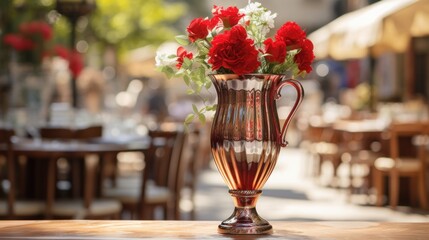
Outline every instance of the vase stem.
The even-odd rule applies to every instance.
[[[233,198],[235,206],[234,211],[230,217],[222,222],[219,226],[218,231],[224,234],[268,234],[272,233],[272,226],[264,219],[259,216],[256,210],[256,203],[259,196],[262,192],[261,190],[230,190],[229,192]]]

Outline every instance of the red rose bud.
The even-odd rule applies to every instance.
[[[203,39],[207,37],[208,33],[208,30],[209,20],[206,20],[201,18],[197,18],[193,20],[192,20],[190,24],[187,29],[188,33],[189,40],[192,42],[194,42],[199,39]]]
[[[180,46],[177,50],[177,54],[178,58],[177,61],[176,68],[179,69],[182,67],[184,60],[184,58],[192,59],[193,58],[193,54],[191,52],[187,52],[185,48],[181,47]]]

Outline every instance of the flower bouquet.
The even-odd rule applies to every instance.
[[[222,74],[235,74],[240,75],[253,73],[264,74],[283,74],[287,73],[293,76],[301,76],[312,71],[311,65],[314,58],[312,42],[306,38],[306,34],[296,22],[285,22],[272,37],[266,37],[274,27],[274,20],[277,14],[270,11],[257,2],[250,2],[247,6],[241,9],[234,6],[228,7],[213,6],[211,18],[197,18],[191,21],[187,29],[187,35],[181,35],[176,37],[177,42],[181,45],[174,54],[158,53],[156,57],[156,66],[170,78],[174,77],[182,78],[189,88],[188,94],[200,94],[202,90],[211,88],[212,84],[209,74],[213,73]],[[215,110],[216,106],[207,104],[204,98],[205,106],[199,109],[194,105],[194,113],[189,115],[184,122],[189,123],[197,116],[203,121],[205,111]]]

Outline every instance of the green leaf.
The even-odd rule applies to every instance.
[[[183,78],[186,85],[189,86],[190,84],[190,79],[188,75],[184,75]]]
[[[185,45],[183,46],[189,45],[190,42],[187,36],[185,35],[179,35],[175,37],[175,40],[181,45]]]
[[[194,104],[192,104],[192,107],[195,114],[199,114],[199,111],[196,105]]]
[[[183,64],[182,67],[188,69],[192,67],[192,61],[188,58],[185,57],[183,60]]]
[[[165,66],[166,67],[162,67],[161,70],[162,72],[166,74],[167,78],[171,79],[176,73],[175,72],[171,67]]]
[[[210,89],[212,85],[212,82],[210,81],[206,81],[205,85],[204,85],[206,89]]]
[[[187,89],[186,93],[189,95],[191,95],[195,93],[196,92],[192,89]]]
[[[184,123],[185,121],[185,125],[187,125],[191,123],[192,123],[193,119],[194,121],[195,115],[192,113],[191,113],[187,115],[187,118],[186,116]]]
[[[215,105],[207,106],[206,109],[208,111],[215,111],[217,108],[217,104],[213,104]]]
[[[199,113],[201,114],[198,114],[199,121],[204,124],[206,122],[206,118],[204,114],[203,113]]]

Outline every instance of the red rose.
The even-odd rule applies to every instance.
[[[229,7],[225,9],[222,7],[214,6],[213,11],[212,9],[213,16],[218,18],[221,19],[225,28],[229,28],[234,26],[238,24],[239,20],[245,15],[239,13],[239,9],[236,7]]]
[[[265,49],[265,54],[270,54],[267,56],[265,56],[265,58],[268,62],[277,63],[282,63],[285,61],[286,55],[286,46],[285,42],[281,41],[274,41],[270,38],[269,38],[264,41]]]
[[[295,55],[294,60],[298,65],[298,70],[299,68],[300,72],[307,71],[305,72],[310,73],[312,70],[311,64],[315,57],[313,51],[313,44],[310,40],[306,39],[303,39],[299,44],[301,48],[301,50]]]
[[[56,45],[54,48],[54,50],[56,54],[57,55],[64,59],[68,60],[70,56],[70,52],[69,49],[66,48],[60,45]]]
[[[220,21],[219,17],[213,17],[213,18],[208,20],[208,29],[211,30],[217,26]]]
[[[193,58],[193,54],[191,52],[187,52],[184,47],[179,47],[177,50],[177,54],[178,58],[177,61],[176,68],[179,69],[181,68],[184,61],[184,58],[192,59]]]
[[[47,23],[40,21],[34,21],[32,22],[24,23],[20,25],[20,32],[27,35],[38,34],[40,34],[41,35],[43,39],[47,41],[51,39],[53,35],[52,32],[52,28]]]
[[[34,42],[19,35],[15,34],[6,34],[3,39],[4,43],[14,48],[15,50],[20,51],[25,51],[34,49],[35,45]]]
[[[212,65],[212,70],[215,71],[223,67],[237,74],[245,74],[254,72],[260,65],[258,58],[258,51],[255,49],[253,40],[247,38],[247,33],[243,26],[237,25],[230,30],[218,35],[213,38],[212,45],[208,54],[209,58],[208,62]]]
[[[73,76],[76,77],[79,75],[83,68],[84,67],[82,57],[80,53],[76,51],[72,51],[69,56],[69,69]]]
[[[277,32],[274,38],[278,41],[283,41],[285,42],[287,47],[297,44],[303,39],[306,38],[306,33],[302,30],[300,26],[294,22],[288,22],[281,26],[280,28]]]
[[[208,34],[208,28],[209,20],[206,20],[201,18],[197,18],[193,20],[192,20],[190,24],[187,29],[188,32],[188,36],[191,42],[194,42],[199,39],[205,39]]]

